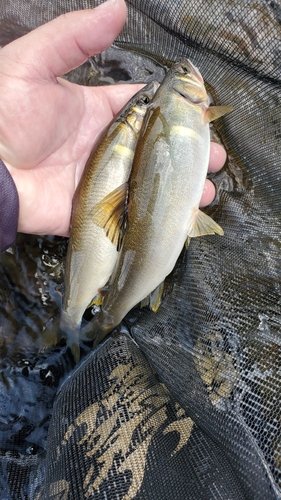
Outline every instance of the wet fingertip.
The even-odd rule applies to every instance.
[[[221,145],[217,143],[211,142],[210,149],[210,157],[208,171],[211,172],[216,172],[220,170],[224,165],[226,160],[227,155],[225,150]]]
[[[214,199],[216,194],[216,190],[214,185],[211,181],[207,179],[205,183],[201,199],[200,203],[200,207],[205,207],[211,203],[212,203]]]

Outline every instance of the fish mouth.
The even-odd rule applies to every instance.
[[[189,85],[187,82],[183,82],[185,83],[184,89],[182,83],[177,84],[176,82],[172,87],[174,91],[182,97],[186,99],[190,99],[190,90],[193,89],[194,89],[194,85],[191,81]]]
[[[204,87],[193,82],[194,81],[188,82],[184,81],[180,80],[180,81],[173,84],[172,87],[175,92],[186,100],[193,104],[203,104],[208,106],[209,102],[209,98]]]

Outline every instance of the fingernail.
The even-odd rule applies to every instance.
[[[119,0],[106,0],[95,8],[95,10],[97,9],[99,10],[111,8],[115,7],[119,2]]]

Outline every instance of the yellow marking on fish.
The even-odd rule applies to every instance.
[[[119,144],[118,144],[113,147],[114,151],[115,151],[126,157],[131,158],[133,159],[134,155],[134,153],[132,149],[126,147]]]
[[[186,137],[191,137],[197,139],[198,135],[198,132],[194,131],[192,128],[181,126],[172,126],[169,133]]]

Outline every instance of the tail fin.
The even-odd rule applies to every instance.
[[[79,345],[80,331],[80,325],[74,324],[66,313],[63,310],[60,315],[59,313],[50,319],[46,324],[39,340],[38,341],[38,345],[40,350],[44,350],[49,347],[54,346],[60,342],[60,340],[65,339],[67,344],[71,350],[76,364],[80,361],[80,349]]]
[[[62,333],[60,329],[60,316],[59,311],[58,313],[50,318],[44,326],[42,333],[37,342],[38,346],[40,350],[44,350],[49,347],[52,346],[56,345],[62,338]]]
[[[94,316],[94,317],[86,326],[81,329],[81,339],[85,341],[94,341],[93,346],[94,348],[119,324],[114,322],[112,316],[102,309]]]
[[[67,333],[67,344],[70,348],[76,364],[80,361],[80,349],[79,345],[80,329],[73,331]]]
[[[80,362],[80,349],[79,345],[80,335],[80,324],[76,324],[65,311],[62,310],[60,318],[60,330],[63,337],[66,338],[67,344],[70,348],[76,363]]]

